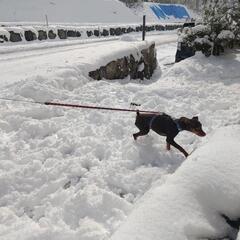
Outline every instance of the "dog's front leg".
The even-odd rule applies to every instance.
[[[167,142],[167,143],[175,147],[176,148],[185,155],[186,159],[187,158],[189,154],[179,145],[175,142],[173,138],[169,137],[168,136],[166,140]]]
[[[143,129],[145,130],[141,130],[137,133],[133,134],[134,141],[135,139],[136,141],[138,137],[141,136],[147,135],[149,133],[149,129]]]

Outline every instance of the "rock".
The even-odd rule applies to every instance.
[[[10,35],[10,41],[13,42],[18,42],[22,41],[22,38],[20,33],[16,33],[13,31],[9,31]]]
[[[26,41],[32,41],[37,39],[37,37],[35,33],[29,30],[26,30],[24,33]]]
[[[144,78],[149,79],[152,75],[157,66],[157,61],[156,57],[155,44],[150,45],[148,48],[141,51],[142,56],[141,56],[140,60],[135,60],[134,56],[131,54],[122,58],[112,61],[106,65],[101,67],[98,69],[94,71],[89,72],[89,76],[92,78],[96,80],[107,79],[111,80],[112,79],[123,79],[129,75],[131,79],[135,79],[139,78],[143,80]]]
[[[157,61],[156,57],[155,44],[153,44],[147,49],[142,50],[141,52],[143,56],[144,68],[144,77],[148,79],[150,79],[150,78],[152,75],[157,66]]]
[[[51,39],[55,39],[57,35],[56,36],[56,32],[55,34],[53,30],[49,30],[48,33],[48,38]]]
[[[90,37],[94,34],[93,33],[92,31],[87,31],[87,36]]]
[[[122,34],[127,33],[127,29],[125,28],[121,28],[121,32]]]
[[[126,31],[128,32],[126,33],[134,32],[134,29],[132,27],[128,27]]]
[[[67,33],[67,37],[77,37],[77,32],[73,30],[68,30]]]
[[[94,30],[94,36],[95,36],[99,37],[100,35],[100,34],[99,30]]]
[[[138,67],[139,63],[136,61],[135,60],[132,54],[131,54],[129,59],[129,63],[128,65],[129,67],[130,79],[135,79],[139,78],[138,73]]]
[[[110,62],[112,63],[107,64],[106,69],[106,74],[105,78],[108,77],[110,79],[122,79],[129,75],[128,61],[127,57],[123,57],[125,58],[118,59],[117,61]]]
[[[140,26],[137,26],[135,31],[137,32],[141,31],[141,30]]]
[[[43,30],[39,30],[38,33],[38,40],[42,41],[40,40],[46,40],[47,38],[47,32]]]
[[[164,31],[165,29],[165,27],[161,25],[155,25],[155,29],[158,31]]]
[[[122,29],[119,27],[115,29],[115,34],[116,36],[120,36],[122,33]]]
[[[109,36],[109,31],[105,29],[102,30],[104,31],[100,34],[103,36]]]
[[[3,35],[0,35],[0,43],[8,42],[8,40],[7,36]]]
[[[61,39],[67,39],[67,30],[62,29],[58,29],[58,37]]]
[[[113,36],[115,35],[115,29],[114,28],[110,28],[110,35]]]

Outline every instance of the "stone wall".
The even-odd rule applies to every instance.
[[[73,39],[101,38],[105,38],[111,36],[121,36],[121,35],[133,32],[141,32],[143,29],[142,25],[134,24],[133,25],[117,26],[80,27],[54,26],[45,27],[43,26],[17,26],[19,27],[0,26],[0,43],[13,42],[19,42],[24,41],[29,42],[38,40],[39,41],[59,39]],[[182,24],[154,24],[146,26],[146,32],[158,31],[162,31],[173,30],[178,28],[182,26]]]
[[[107,65],[103,66],[100,67],[100,68],[93,71],[89,72],[89,76],[94,79],[96,80],[107,79],[111,80],[112,79],[122,79],[130,75],[130,79],[141,79],[143,80],[145,78],[149,80],[157,66],[156,52],[154,43],[151,44],[151,45],[141,51],[141,56],[139,59],[135,59],[133,55],[134,54],[128,54],[130,55],[119,59],[111,61]]]

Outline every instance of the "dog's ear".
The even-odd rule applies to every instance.
[[[198,116],[195,116],[191,119],[196,120],[198,121]]]

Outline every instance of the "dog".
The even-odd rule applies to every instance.
[[[166,136],[166,146],[167,150],[170,150],[171,145],[176,148],[183,153],[186,158],[190,155],[180,146],[174,140],[178,133],[184,130],[191,132],[201,137],[207,136],[206,135],[202,128],[202,125],[196,116],[191,119],[185,117],[181,117],[178,119],[174,119],[170,116],[164,113],[158,113],[160,114],[152,113],[140,113],[140,111],[137,111],[135,125],[141,131],[133,134],[134,140],[137,140],[137,137],[147,135],[151,129],[158,134],[162,136]]]

